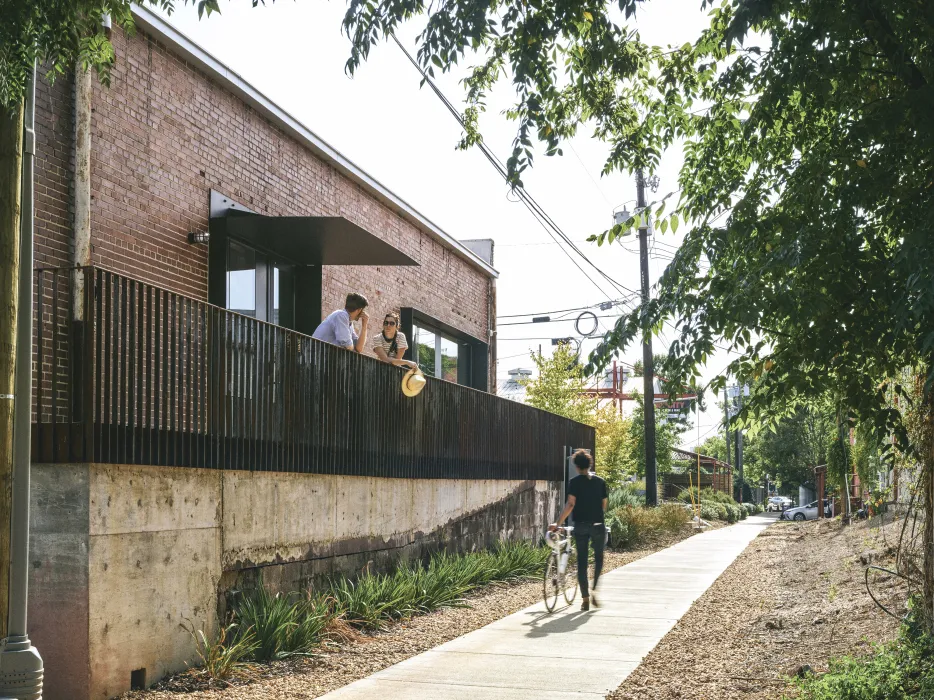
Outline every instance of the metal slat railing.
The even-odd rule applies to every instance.
[[[259,321],[99,268],[36,270],[34,455],[38,461],[112,463],[393,477],[563,480],[566,446],[594,448],[594,429],[515,402],[430,377],[421,395],[409,399],[401,393],[399,368],[315,340],[300,333]]]

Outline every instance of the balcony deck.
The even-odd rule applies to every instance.
[[[39,462],[87,462],[416,478],[458,478],[563,481],[567,448],[594,448],[594,428],[493,395],[429,377],[424,391],[413,399],[400,392],[401,369],[318,341],[297,332],[260,321],[99,268],[36,270],[33,460]]]

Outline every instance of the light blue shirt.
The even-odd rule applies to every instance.
[[[332,313],[322,321],[313,334],[313,338],[346,348],[354,348],[359,337],[352,325],[349,314],[346,310],[340,309]]]

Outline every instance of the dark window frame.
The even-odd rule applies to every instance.
[[[473,336],[413,307],[402,307],[400,311],[401,329],[409,341],[409,346],[405,354],[405,359],[417,361],[414,355],[415,345],[414,326],[421,327],[457,342],[460,347],[466,348],[467,352],[458,352],[458,384],[489,393],[489,344]]]

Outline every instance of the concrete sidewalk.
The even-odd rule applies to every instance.
[[[328,700],[534,700],[602,700],[609,691],[616,689],[716,579],[763,529],[776,520],[770,516],[754,516],[735,525],[693,536],[673,546],[606,574],[599,582],[600,608],[584,613],[579,610],[580,595],[572,605],[547,613],[542,602],[324,696]]]

